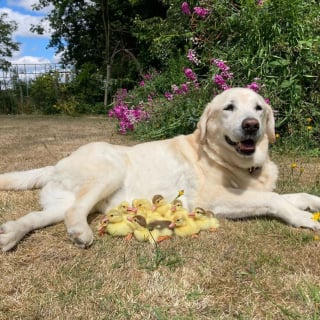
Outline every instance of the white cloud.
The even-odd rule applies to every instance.
[[[18,27],[17,31],[13,32],[13,36],[38,37],[44,37],[49,38],[50,36],[50,30],[48,21],[41,22],[42,17],[40,16],[36,16],[24,14],[20,13],[9,8],[0,8],[0,14],[2,13],[6,13],[7,15],[6,21],[14,21],[17,23]],[[45,31],[44,35],[39,35],[35,33],[32,33],[30,30],[31,25],[36,25],[40,24],[44,27]]]
[[[47,8],[43,9],[39,11],[35,11],[32,9],[33,5],[38,3],[38,1],[36,0],[7,0],[7,5],[10,7],[19,7],[29,11],[41,13],[47,13],[51,10],[52,6],[51,5]]]
[[[33,64],[31,65],[38,64],[49,64],[52,62],[48,59],[43,57],[27,56],[24,56],[20,57],[14,58],[10,60],[12,64]]]

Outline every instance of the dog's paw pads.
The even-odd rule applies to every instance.
[[[14,247],[24,235],[25,234],[22,234],[18,227],[18,226],[15,221],[10,221],[0,226],[0,247],[3,252],[8,251]]]
[[[90,228],[87,230],[82,231],[75,229],[71,229],[68,231],[69,239],[77,246],[84,249],[90,247],[93,242],[93,234],[91,229]]]

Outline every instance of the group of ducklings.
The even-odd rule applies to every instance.
[[[195,208],[190,212],[183,207],[182,201],[178,199],[180,192],[178,197],[170,203],[161,195],[157,195],[153,196],[152,200],[146,199],[133,199],[131,207],[128,202],[124,201],[114,208],[108,211],[100,221],[98,227],[98,234],[101,236],[106,233],[113,236],[125,237],[126,240],[130,240],[133,236],[139,241],[143,242],[147,241],[153,244],[158,243],[170,238],[174,235],[181,237],[197,237],[200,232],[204,230],[215,231],[219,226],[219,222],[214,216],[213,212],[204,209],[200,207]]]

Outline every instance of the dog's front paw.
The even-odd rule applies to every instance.
[[[16,245],[25,235],[28,231],[23,229],[20,224],[16,221],[8,221],[0,226],[0,247],[4,252],[8,251],[16,246]]]
[[[93,242],[94,237],[91,228],[88,226],[73,226],[68,229],[68,234],[71,241],[77,246],[81,248],[88,248]]]
[[[307,228],[313,230],[320,230],[320,224],[319,222],[314,220],[313,217],[313,215],[306,211],[301,211],[300,209],[300,213],[291,218],[290,224],[295,227]]]

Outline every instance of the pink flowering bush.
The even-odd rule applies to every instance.
[[[113,107],[111,115],[122,121],[119,126],[122,132],[135,131],[141,137],[149,139],[166,137],[181,133],[188,133],[194,129],[205,105],[217,94],[234,86],[247,87],[270,99],[269,103],[276,106],[279,111],[277,115],[277,130],[294,132],[293,123],[304,129],[304,123],[301,119],[301,115],[314,119],[319,119],[319,113],[315,106],[320,104],[317,81],[320,70],[318,49],[320,41],[314,30],[318,30],[316,11],[308,8],[316,7],[300,0],[259,1],[231,2],[205,0],[199,1],[184,1],[172,0],[165,20],[149,20],[140,26],[141,42],[149,35],[152,40],[143,54],[157,60],[162,68],[152,79],[137,79],[137,85],[122,103],[116,103]],[[303,29],[300,18],[306,14],[314,23]],[[295,140],[300,141],[299,135],[295,135]],[[314,135],[314,141],[320,140]]]
[[[129,105],[126,101],[128,94],[126,89],[121,89],[117,91],[115,98],[114,106],[109,112],[109,117],[113,117],[119,120],[119,129],[120,133],[125,134],[129,131],[134,130],[137,123],[141,121],[149,119],[149,115],[147,111],[145,111],[142,105],[133,106],[129,107]]]
[[[209,15],[210,11],[209,9],[200,7],[194,7],[193,11],[194,11],[195,14],[199,16],[199,17],[204,19],[205,17]]]

